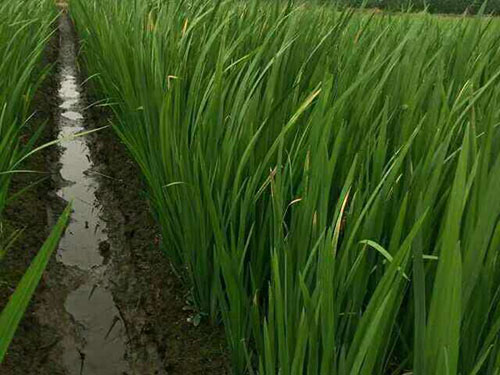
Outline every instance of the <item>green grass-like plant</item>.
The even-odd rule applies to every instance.
[[[148,186],[150,202],[162,233],[163,248],[187,283],[200,310],[224,324],[235,374],[299,375],[304,374],[364,375],[412,373],[416,375],[500,374],[500,306],[499,302],[500,198],[500,52],[498,20],[482,18],[438,18],[423,14],[378,15],[341,10],[325,5],[254,1],[73,0],[69,6],[82,40],[84,62],[95,83],[116,113],[114,128],[140,167]]]
[[[22,163],[33,153],[54,143],[53,142],[34,148],[44,126],[30,121],[31,104],[36,91],[47,75],[50,66],[41,67],[42,55],[49,39],[53,36],[54,25],[57,15],[55,3],[51,0],[24,1],[0,0],[0,262],[15,241],[20,240],[22,229],[7,233],[2,222],[4,208],[28,188],[12,193],[9,189],[11,178],[16,173],[26,173],[31,171],[22,170]],[[18,286],[0,314],[0,363],[2,363],[10,343],[46,266],[50,256],[54,250],[69,218],[70,206],[68,206],[21,280]]]

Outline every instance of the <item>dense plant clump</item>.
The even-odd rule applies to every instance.
[[[23,169],[23,161],[39,149],[49,145],[34,147],[44,127],[39,123],[33,124],[30,120],[32,110],[31,104],[36,91],[51,67],[41,67],[41,58],[47,43],[53,34],[57,11],[53,0],[16,0],[0,0],[0,263],[14,242],[18,239],[23,228],[12,228],[3,221],[3,212],[6,206],[21,195],[24,191],[10,192],[9,187],[13,174],[30,172]],[[0,314],[0,364],[1,364],[18,325],[41,277],[50,256],[56,247],[69,216],[69,206],[65,211],[28,269],[7,303],[2,301],[4,308]]]
[[[35,137],[28,141],[30,135],[27,130],[21,138],[23,130],[26,130],[31,101],[37,88],[42,80],[46,72],[39,69],[39,62],[45,46],[53,31],[52,25],[56,15],[54,3],[48,0],[33,2],[0,0],[0,218],[6,203],[9,184],[12,175],[10,171],[18,168],[20,161],[30,150],[36,137],[36,130],[34,131]],[[24,142],[20,142],[22,137]]]
[[[439,18],[427,15],[374,15],[320,5],[288,5],[278,2],[102,0],[73,0],[70,8],[82,40],[83,59],[103,97],[116,112],[114,128],[140,167],[147,183],[151,206],[162,233],[163,248],[185,280],[200,311],[224,324],[235,374],[374,374],[457,375],[496,374],[500,373],[500,221],[500,52],[498,20],[479,18]]]

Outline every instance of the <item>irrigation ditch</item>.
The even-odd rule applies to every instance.
[[[113,117],[109,109],[88,104],[96,102],[91,86],[78,62],[78,41],[68,14],[64,12],[60,16],[58,31],[46,50],[45,63],[55,65],[35,101],[38,122],[48,121],[42,143],[58,137],[64,138],[59,146],[47,149],[30,159],[30,168],[47,172],[51,177],[44,180],[22,197],[6,214],[10,221],[23,223],[26,228],[18,246],[1,265],[4,274],[12,273],[0,290],[5,295],[20,276],[14,270],[24,269],[67,201],[74,201],[72,219],[48,268],[13,343],[1,372],[6,375],[21,374],[115,375],[150,374],[224,374],[228,371],[223,332],[220,328],[203,323],[195,328],[189,321],[193,312],[186,301],[189,295],[173,272],[169,263],[158,249],[157,230],[149,211],[140,174],[110,127],[75,139],[69,135],[107,126]],[[35,177],[21,174],[12,185],[15,190],[30,184]]]

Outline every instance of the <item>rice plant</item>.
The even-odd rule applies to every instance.
[[[1,0],[0,5],[0,218],[6,203],[10,179],[15,170],[20,170],[19,165],[24,156],[30,151],[40,130],[35,129],[31,134],[26,128],[27,120],[30,115],[30,104],[36,90],[48,71],[40,68],[39,63],[46,44],[53,33],[53,23],[57,15],[54,3],[49,0],[45,0],[33,2],[27,1],[13,1]],[[20,142],[22,137],[25,142]]]
[[[51,144],[35,148],[36,142],[44,127],[38,124],[31,126],[29,120],[32,109],[31,103],[35,93],[45,77],[50,67],[41,67],[41,58],[47,43],[54,31],[53,23],[58,15],[53,0],[27,1],[0,0],[0,262],[9,248],[19,237],[20,229],[9,232],[2,226],[3,213],[5,206],[23,191],[13,194],[8,188],[13,174],[30,172],[22,170],[24,161],[36,151]],[[9,301],[3,301],[4,308],[0,315],[0,363],[2,362],[19,323],[25,311],[51,255],[55,248],[69,217],[71,205],[68,205],[52,232],[24,275]]]
[[[426,15],[374,15],[309,3],[208,1],[102,0],[74,0],[69,6],[83,42],[83,61],[102,97],[108,99],[117,116],[113,127],[140,167],[147,183],[151,207],[162,233],[163,249],[187,284],[199,309],[224,325],[235,374],[368,374],[467,375],[500,373],[500,292],[498,256],[500,248],[500,85],[500,25],[496,19],[478,18],[445,19]]]

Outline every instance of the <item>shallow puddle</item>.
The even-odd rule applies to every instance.
[[[126,358],[126,330],[109,288],[109,281],[106,276],[107,261],[103,249],[107,243],[106,224],[100,217],[101,206],[96,197],[98,182],[92,171],[90,152],[84,136],[72,137],[84,130],[81,96],[81,90],[77,78],[75,41],[68,15],[64,14],[60,18],[60,88],[58,94],[62,104],[60,105],[59,128],[62,150],[60,161],[61,167],[60,172],[64,182],[56,194],[68,201],[73,201],[73,211],[71,221],[61,241],[57,254],[58,261],[69,267],[76,267],[85,273],[84,283],[69,294],[65,302],[65,309],[71,316],[71,320],[78,337],[63,340],[64,347],[63,360],[67,373],[73,375],[116,375],[131,374]]]

